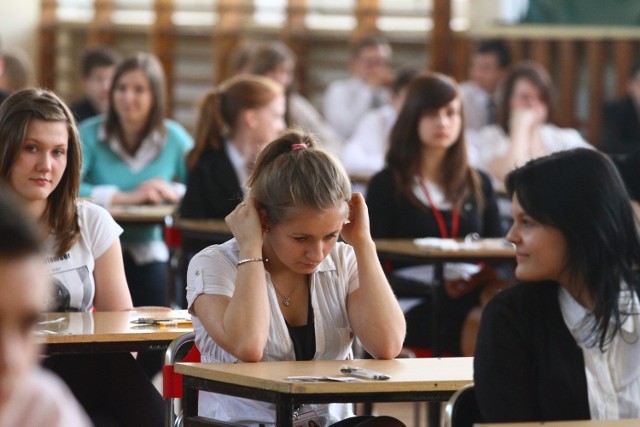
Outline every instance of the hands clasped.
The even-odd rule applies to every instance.
[[[169,203],[177,203],[179,200],[179,196],[175,188],[171,184],[160,178],[153,178],[140,184],[132,193],[133,197],[139,203],[147,203],[158,204],[166,202]]]

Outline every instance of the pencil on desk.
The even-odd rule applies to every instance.
[[[154,323],[160,327],[190,327],[193,325],[191,320],[183,319],[175,319],[177,320],[158,321]]]

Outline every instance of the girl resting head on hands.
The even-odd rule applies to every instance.
[[[206,248],[191,260],[187,277],[187,299],[194,318],[197,345],[205,362],[220,362],[331,359],[342,360],[351,356],[351,346],[356,334],[369,354],[378,358],[394,358],[401,349],[405,331],[404,318],[379,263],[373,241],[370,235],[367,208],[361,193],[352,193],[349,179],[339,161],[318,147],[316,141],[309,135],[293,130],[284,133],[261,152],[248,182],[249,196],[225,219],[235,238],[225,243]],[[200,394],[200,415],[233,422],[274,423],[273,405],[223,396],[212,397]],[[331,425],[352,416],[350,405],[304,405],[322,425]],[[341,425],[402,425],[398,421],[384,417],[365,420],[358,418]],[[384,313],[385,322],[372,321],[372,313]],[[348,244],[337,242],[340,234]],[[374,423],[382,421],[387,424],[358,424],[363,422]]]

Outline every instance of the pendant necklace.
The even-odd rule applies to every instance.
[[[297,286],[293,288],[293,289],[288,296],[285,297],[278,289],[274,284],[273,286],[276,291],[282,298],[281,302],[286,306],[290,306],[291,301],[291,297],[292,295],[295,291],[297,287]]]
[[[298,287],[299,286],[294,286],[294,287],[291,291],[288,296],[286,296],[280,292],[278,288],[277,288],[274,283],[273,286],[278,295],[282,298],[281,302],[287,307],[289,307],[291,303],[291,297]]]

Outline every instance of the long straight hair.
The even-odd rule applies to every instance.
[[[30,88],[15,92],[0,105],[0,177],[8,181],[11,170],[21,151],[26,137],[29,124],[32,120],[40,120],[50,122],[61,122],[65,123],[68,133],[67,165],[60,182],[49,196],[43,216],[39,220],[50,227],[57,240],[56,255],[61,255],[68,251],[77,240],[80,233],[76,201],[81,179],[81,165],[82,159],[81,146],[74,117],[64,102],[52,92],[47,90]]]
[[[419,123],[424,114],[442,108],[460,96],[459,88],[453,79],[443,74],[430,72],[415,77],[406,90],[406,99],[390,134],[390,145],[386,158],[387,164],[393,174],[400,192],[417,206],[422,207],[412,190],[414,179],[419,170],[423,145],[418,132]],[[460,208],[468,195],[473,196],[481,210],[484,204],[479,174],[468,164],[466,144],[464,134],[464,116],[461,110],[462,120],[460,133],[454,143],[448,148],[442,167],[443,174],[441,183],[447,198],[455,208]]]
[[[166,97],[165,76],[162,66],[156,56],[149,53],[141,52],[126,58],[122,62],[117,65],[116,69],[109,92],[109,107],[106,115],[105,126],[106,134],[108,138],[114,137],[122,142],[124,135],[124,131],[122,127],[122,119],[115,110],[114,101],[114,96],[115,92],[118,88],[119,82],[123,75],[129,72],[138,70],[143,72],[148,80],[153,99],[151,108],[145,125],[138,141],[135,141],[137,147],[152,131],[159,131],[163,136],[166,132],[164,121],[166,114]]]
[[[581,148],[560,152],[533,160],[513,171],[506,177],[506,188],[511,197],[515,196],[525,212],[539,222],[558,229],[567,241],[566,270],[572,280],[581,280],[595,303],[591,345],[598,344],[602,350],[619,330],[625,316],[638,313],[638,307],[630,312],[620,311],[619,302],[622,280],[640,297],[640,278],[638,270],[640,263],[640,241],[628,195],[617,169],[606,156],[594,150]],[[609,321],[613,321],[613,330]]]

